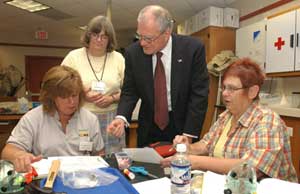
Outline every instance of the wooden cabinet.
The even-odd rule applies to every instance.
[[[217,54],[221,51],[224,50],[231,50],[235,53],[235,42],[236,30],[232,28],[222,27],[214,27],[212,26],[205,28],[202,30],[191,35],[198,38],[204,43],[205,47],[206,55],[206,59],[207,63]],[[216,101],[217,97],[218,79],[218,77],[216,77],[210,74],[209,98],[208,101],[208,108],[205,119],[202,129],[201,133],[201,137],[208,131],[212,123],[214,114]]]
[[[0,152],[1,154],[2,150],[4,147],[9,136],[10,136],[11,132],[17,123],[18,121],[22,116],[23,115],[0,115]]]
[[[281,116],[281,117],[285,122],[287,126],[293,128],[293,133],[290,139],[291,148],[292,154],[292,158],[294,166],[297,172],[299,183],[300,181],[300,142],[300,118],[292,117]]]
[[[266,73],[283,72],[291,72],[300,70],[300,51],[299,44],[300,22],[300,10],[294,10],[272,17],[270,17],[267,21],[266,49]]]

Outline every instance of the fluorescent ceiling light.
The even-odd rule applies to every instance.
[[[3,2],[6,3],[6,4],[14,6],[18,8],[26,10],[30,12],[35,12],[47,9],[51,8],[50,7],[46,5],[40,3],[32,0],[11,0]]]

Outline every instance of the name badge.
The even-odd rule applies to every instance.
[[[93,146],[93,142],[81,141],[80,140],[79,150],[82,151],[92,151]]]
[[[88,130],[84,129],[80,129],[79,132],[80,143],[81,142],[88,142],[89,140],[89,134]]]
[[[101,92],[99,93],[104,93],[106,88],[106,84],[102,81],[92,81],[92,83],[91,87],[92,91]]]

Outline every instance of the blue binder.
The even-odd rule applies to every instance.
[[[117,169],[108,167],[109,168],[102,168],[100,169],[106,172],[119,177],[119,179],[113,183],[109,185],[96,187],[95,188],[81,189],[75,189],[65,186],[59,176],[57,176],[53,186],[53,191],[56,192],[65,192],[68,194],[93,194],[97,193],[114,194],[139,194],[129,181],[120,173]],[[42,187],[45,183],[46,179],[45,178],[41,183]]]

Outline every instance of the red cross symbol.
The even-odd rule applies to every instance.
[[[285,46],[285,41],[283,41],[281,37],[278,37],[277,42],[274,43],[274,46],[277,47],[277,50],[281,50],[281,48],[284,44]]]

